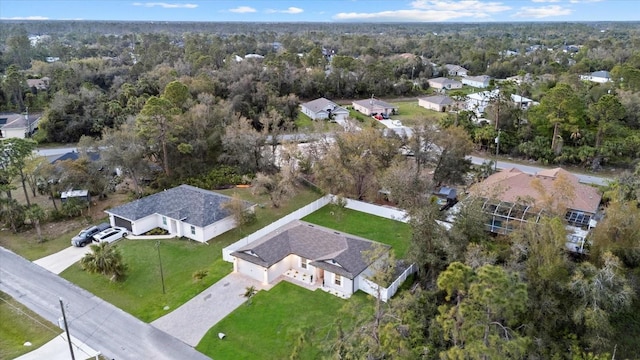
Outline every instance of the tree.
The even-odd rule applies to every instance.
[[[24,108],[24,93],[26,89],[26,81],[24,76],[16,65],[10,65],[6,70],[3,82],[2,83],[2,89],[9,98],[9,102],[15,110],[22,111]]]
[[[38,205],[34,204],[27,208],[25,212],[25,218],[33,224],[36,229],[37,234],[38,238],[38,242],[42,242],[43,240],[40,222],[46,219],[47,215],[45,211]]]
[[[447,263],[445,248],[446,236],[443,234],[445,230],[436,223],[439,211],[436,202],[427,202],[409,210],[409,223],[412,229],[412,236],[408,256],[410,261],[415,262],[418,267],[418,274],[424,284],[427,284],[434,280],[439,272]]]
[[[111,281],[118,281],[123,279],[125,275],[127,267],[123,261],[122,255],[117,246],[104,242],[97,244],[92,244],[90,247],[92,251],[88,253],[79,261],[82,269],[91,273],[97,273],[108,276]]]
[[[334,144],[330,146],[324,157],[314,164],[319,183],[331,193],[352,196],[359,200],[369,196],[375,196],[379,189],[377,185],[380,176],[384,169],[389,167],[397,156],[400,145],[399,139],[384,137],[380,131],[372,128],[366,128],[361,131],[346,132],[336,135]]]
[[[540,130],[552,129],[552,139],[551,148],[557,156],[562,150],[562,141],[566,141],[572,136],[579,136],[579,131],[584,128],[585,108],[584,103],[575,93],[571,86],[563,83],[559,83],[549,91],[542,99],[539,105],[531,109],[529,113],[531,121],[538,126]]]
[[[453,262],[438,278],[437,284],[439,289],[445,291],[447,303],[440,306],[436,321],[442,328],[445,338],[450,344],[449,349],[440,353],[441,359],[526,359],[527,349],[531,342],[529,338],[521,335],[517,328],[522,322],[522,316],[526,310],[527,293],[525,284],[521,282],[515,274],[509,273],[499,266],[485,265],[475,270],[459,262]]]
[[[12,172],[20,175],[20,179],[25,196],[27,206],[31,206],[26,184],[27,178],[24,171],[27,159],[36,147],[36,143],[30,139],[11,138],[3,140],[0,140],[0,168],[7,172],[5,176]]]
[[[220,161],[232,166],[236,167],[244,174],[251,174],[260,171],[269,171],[273,169],[273,164],[269,164],[265,158],[263,153],[263,149],[266,139],[264,135],[254,129],[247,117],[237,116],[224,128],[225,134],[222,139],[223,152],[220,156]]]
[[[240,196],[236,193],[234,193],[229,201],[222,204],[222,208],[227,211],[231,213],[238,227],[243,227],[241,226],[247,225],[252,222],[256,219],[255,213],[252,208],[248,208],[246,202],[240,198]]]
[[[265,195],[269,196],[271,203],[274,208],[279,208],[282,203],[295,194],[296,175],[284,169],[282,171],[271,175],[267,175],[263,173],[257,173],[255,178],[252,183],[252,192],[255,194]]]
[[[624,310],[630,306],[634,293],[625,276],[623,267],[618,258],[608,251],[601,255],[602,266],[599,268],[589,262],[583,262],[575,270],[568,287],[574,296],[572,317],[575,324],[584,329],[585,339],[590,349],[598,351],[605,350],[609,342],[608,338],[612,331],[610,318],[613,313]]]
[[[146,102],[140,114],[136,119],[136,125],[139,136],[146,140],[152,151],[156,149],[156,146],[160,146],[159,152],[162,160],[164,172],[167,176],[171,176],[171,169],[169,163],[168,145],[174,140],[174,134],[175,122],[174,118],[177,114],[176,109],[171,101],[163,97],[158,97],[152,96]]]
[[[596,259],[601,258],[604,253],[611,252],[622,260],[628,267],[635,268],[640,266],[640,230],[640,208],[637,200],[625,201],[616,200],[609,203],[605,210],[606,216],[599,222],[597,227],[592,230],[592,235],[591,240],[593,244],[590,252],[592,257]]]
[[[135,133],[135,125],[132,121],[128,121],[121,126],[118,130],[106,128],[99,143],[100,159],[111,169],[120,168],[123,173],[131,177],[134,185],[134,190],[138,195],[142,194],[142,189],[140,185],[140,177],[149,170],[149,166],[148,162],[145,158],[146,148],[142,139]]]
[[[615,95],[608,94],[601,97],[596,103],[591,105],[589,109],[590,117],[597,129],[595,144],[597,155],[592,164],[595,170],[599,167],[602,155],[602,142],[609,132],[618,122],[624,118],[626,112],[623,106]]]
[[[433,176],[436,187],[440,187],[443,183],[450,184],[464,184],[466,180],[466,175],[470,170],[471,166],[471,162],[467,157],[472,151],[473,145],[464,129],[457,127],[451,127],[441,131],[437,141],[440,152],[436,165]]]

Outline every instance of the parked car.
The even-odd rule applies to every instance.
[[[110,243],[118,240],[124,237],[128,234],[128,229],[121,227],[114,227],[105,230],[93,236],[94,241],[99,243],[104,242]]]
[[[395,126],[400,127],[402,126],[402,124],[400,120],[392,120],[392,124]]]
[[[78,247],[82,247],[92,242],[93,236],[105,230],[110,228],[110,223],[102,223],[97,225],[88,227],[80,231],[78,235],[74,236],[71,240],[71,245]]]

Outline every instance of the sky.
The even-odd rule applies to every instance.
[[[411,1],[395,0],[302,0],[295,1],[275,0],[156,0],[149,1],[138,0],[0,0],[0,20],[104,20],[149,21],[275,22],[500,22],[561,21],[640,21],[640,0],[415,0]]]

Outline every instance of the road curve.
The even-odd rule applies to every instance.
[[[497,164],[497,168],[501,169],[512,168],[516,168],[526,173],[534,174],[540,171],[545,169],[545,168],[503,161],[501,159]],[[587,175],[572,172],[573,175],[577,176],[581,183],[596,185],[601,186],[606,186],[610,182],[614,180],[613,178]],[[481,157],[473,156],[469,156],[473,164],[479,165],[483,163],[483,162],[494,161],[494,159],[489,159]]]
[[[71,335],[95,349],[101,351],[108,359],[165,359],[170,360],[177,359],[204,360],[209,358],[188,345],[142,321],[58,276],[4,248],[0,247],[0,290],[8,294],[27,307],[52,323],[57,324],[61,314],[59,298],[63,299]]]

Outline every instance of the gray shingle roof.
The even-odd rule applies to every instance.
[[[366,251],[371,250],[375,244],[388,248],[389,246],[301,221],[294,221],[267,235],[260,239],[237,250],[232,255],[255,264],[265,267],[270,267],[291,254],[297,255],[312,260],[312,265],[351,279],[355,278],[370,265],[372,261],[366,257]]]
[[[316,113],[323,110],[325,111],[328,110],[334,111],[334,109],[340,109],[346,112],[346,109],[342,108],[335,103],[325,98],[319,98],[301,105],[305,107]]]
[[[370,109],[372,109],[376,107],[388,108],[392,108],[397,109],[398,107],[385,101],[373,98],[374,99],[369,99],[354,101],[353,103],[364,107]]]
[[[135,221],[156,213],[162,215],[175,219],[184,221],[189,224],[201,227],[207,226],[225,218],[230,215],[229,211],[222,208],[222,205],[232,199],[230,197],[210,191],[187,185],[180,185],[180,186],[157,193],[120,206],[108,210],[105,212],[131,221]],[[252,205],[247,202],[247,206]]]
[[[441,105],[448,105],[453,104],[453,99],[447,96],[441,95],[433,95],[435,96],[431,96],[420,98],[423,100],[434,104]]]

